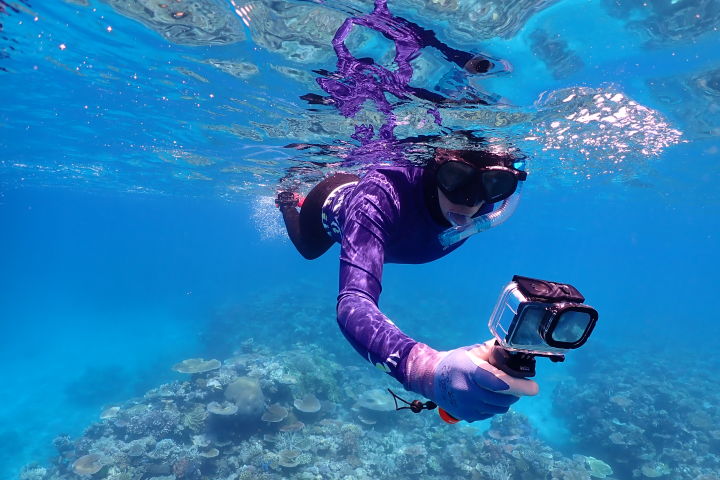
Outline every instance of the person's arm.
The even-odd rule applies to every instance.
[[[343,236],[340,259],[340,289],[337,306],[337,319],[342,332],[357,351],[366,359],[401,382],[406,382],[404,369],[406,356],[417,342],[406,335],[379,310],[378,301],[382,289],[381,285],[385,246],[391,235],[399,212],[392,186],[364,181],[353,194],[345,207],[348,213],[343,226]]]
[[[378,301],[381,290],[382,271],[386,244],[395,234],[399,214],[398,203],[390,184],[384,184],[363,181],[348,200],[346,220],[343,225],[343,237],[340,262],[340,290],[337,307],[337,319],[343,333],[357,351],[370,362],[402,383],[405,388],[430,398],[456,418],[472,422],[505,412],[522,395],[535,395],[538,390],[537,384],[529,380],[512,378],[488,363],[493,341],[444,352],[437,351],[407,336],[378,309]]]

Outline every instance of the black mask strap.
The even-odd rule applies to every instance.
[[[434,410],[438,405],[431,401],[423,402],[416,399],[411,402],[407,401],[395,394],[392,390],[388,388],[389,393],[392,395],[395,403],[396,410],[408,409],[415,413],[419,413],[423,410]],[[408,406],[398,407],[398,399],[402,402]]]

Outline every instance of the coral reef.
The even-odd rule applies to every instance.
[[[253,416],[262,411],[265,405],[265,398],[258,379],[251,377],[244,376],[236,379],[225,388],[224,395],[225,399],[235,404],[238,409],[237,413],[243,416]]]
[[[720,391],[707,388],[707,370],[710,366],[701,362],[694,363],[695,354],[675,352],[676,359],[663,358],[651,351],[644,352],[636,348],[632,352],[626,350],[599,352],[576,365],[577,377],[561,383],[555,392],[554,405],[557,415],[563,419],[573,433],[572,443],[608,463],[620,478],[671,478],[675,480],[694,480],[700,478],[715,478],[720,469],[720,438],[717,427],[720,422]]]
[[[338,479],[418,479],[527,480],[548,479],[561,480],[590,479],[593,470],[587,457],[567,458],[540,441],[525,416],[513,412],[493,419],[489,431],[481,435],[473,426],[448,426],[432,413],[417,415],[393,410],[391,397],[381,385],[388,381],[371,368],[342,367],[327,359],[324,364],[332,373],[336,387],[330,389],[324,368],[309,368],[329,354],[315,345],[303,345],[273,356],[268,350],[247,344],[217,369],[191,374],[190,379],[159,386],[141,397],[116,405],[117,412],[88,427],[80,438],[58,437],[54,443],[59,455],[47,466],[32,464],[23,469],[22,480],[59,480],[89,478],[96,480],[151,480]],[[374,416],[374,422],[361,422],[359,414]]]
[[[214,359],[206,360],[202,358],[190,358],[173,365],[172,369],[180,373],[187,373],[191,374],[196,373],[201,373],[217,369],[221,364],[218,360]]]
[[[393,381],[366,364],[342,342],[324,341],[338,335],[334,322],[317,322],[317,315],[332,319],[331,306],[298,314],[294,308],[279,309],[276,295],[268,294],[251,307],[225,310],[226,320],[207,324],[207,339],[228,339],[219,348],[229,350],[226,355],[204,351],[205,358],[223,358],[192,373],[173,374],[177,381],[156,386],[138,397],[98,409],[99,420],[77,438],[58,436],[54,443],[58,455],[48,464],[31,463],[22,470],[19,480],[112,480],[371,479],[569,480],[662,478],[676,480],[716,480],[720,466],[720,392],[708,388],[707,371],[714,371],[718,361],[698,364],[692,352],[676,352],[673,360],[659,358],[654,351],[603,351],[602,344],[579,350],[562,369],[564,379],[553,398],[557,416],[569,430],[569,444],[549,446],[526,416],[513,412],[492,419],[483,433],[473,425],[444,425],[434,412],[397,412],[386,388],[399,388]],[[273,333],[267,328],[281,314],[287,327]],[[305,342],[314,328],[326,347]],[[260,345],[251,338],[273,338],[271,346]],[[240,313],[255,312],[254,322],[243,321]],[[307,304],[322,304],[308,292]],[[23,439],[7,436],[10,447]],[[402,397],[413,399],[412,393],[397,391]],[[403,308],[388,301],[394,311]]]
[[[77,459],[72,465],[73,472],[79,475],[94,475],[102,469],[104,465],[102,456],[95,454],[88,454]]]
[[[283,421],[288,415],[288,410],[284,407],[278,404],[273,404],[264,412],[261,418],[264,422],[275,423]]]
[[[321,410],[321,404],[319,400],[312,394],[306,394],[301,398],[295,399],[293,403],[296,409],[302,412],[307,413],[315,413]]]

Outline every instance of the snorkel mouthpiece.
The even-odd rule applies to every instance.
[[[472,223],[473,219],[469,216],[464,215],[453,212],[448,212],[447,217],[453,227],[461,227]]]
[[[470,222],[464,225],[460,225],[451,227],[442,232],[439,236],[439,241],[444,248],[448,248],[474,234],[488,230],[506,221],[515,211],[519,202],[523,182],[518,182],[517,189],[511,196],[504,200],[498,209],[484,215],[475,218]]]

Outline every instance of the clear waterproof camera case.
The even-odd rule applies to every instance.
[[[579,291],[570,285],[525,277],[515,275],[513,279],[503,290],[490,318],[489,325],[490,330],[501,346],[506,349],[538,355],[561,355],[568,350],[578,348],[586,341],[593,329],[598,317],[597,310],[583,304],[584,298]]]

